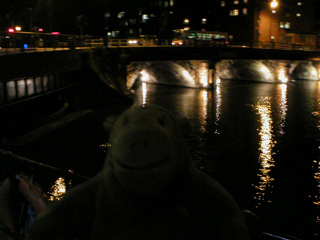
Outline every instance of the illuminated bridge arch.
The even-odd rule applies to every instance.
[[[162,84],[195,88],[200,87],[205,87],[209,86],[209,82],[212,78],[210,72],[208,68],[208,63],[205,61],[198,61],[194,60],[192,61],[165,61],[143,62],[135,62],[130,64],[128,68],[127,83],[127,88],[131,89],[135,83],[144,82]]]

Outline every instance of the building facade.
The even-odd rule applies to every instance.
[[[230,41],[237,44],[251,45],[258,44],[289,44],[314,45],[317,37],[314,33],[314,0],[222,0],[214,6],[217,9],[215,21],[215,26],[218,30],[230,33]]]

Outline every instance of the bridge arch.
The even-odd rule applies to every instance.
[[[216,64],[216,78],[225,79],[229,79],[227,80],[233,79],[250,81],[267,82],[276,82],[277,78],[275,75],[271,66],[265,62],[257,60],[222,60]]]
[[[210,82],[213,78],[218,79],[245,81],[265,82],[270,83],[284,83],[292,79],[299,80],[319,80],[320,70],[320,63],[313,61],[279,60],[230,60],[211,61],[207,60],[171,61],[159,61],[137,62],[131,63],[128,68],[127,83],[127,88],[130,90],[135,83],[144,82],[154,83],[196,88],[205,86],[209,86]],[[201,77],[204,77],[207,85],[203,84]],[[215,70],[213,74],[212,68]]]
[[[193,60],[195,61],[169,61],[137,62],[131,63],[128,68],[127,83],[127,88],[130,89],[134,86],[135,83],[144,82],[170,85],[188,87],[193,87],[191,88],[199,87],[199,83],[201,76],[201,72],[199,72],[199,64],[208,64]],[[205,71],[206,78],[208,78],[208,69],[206,66]]]
[[[294,64],[291,70],[291,79],[300,80],[319,80],[320,69],[316,66],[310,61],[305,61],[301,62]],[[319,70],[319,71],[317,70],[318,68]]]

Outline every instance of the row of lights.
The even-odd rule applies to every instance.
[[[19,26],[14,27],[16,28],[9,28],[8,31],[10,33],[19,32],[23,29]],[[51,32],[52,35],[58,35],[61,33],[59,32]],[[39,27],[38,32],[43,32],[43,30],[44,29],[40,28]]]
[[[14,27],[16,28],[10,28],[9,27],[8,32],[12,33],[15,32],[19,32],[23,29],[19,26]],[[38,29],[39,32],[43,32],[43,29],[41,28]]]

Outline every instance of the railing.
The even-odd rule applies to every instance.
[[[43,33],[29,32],[18,32],[12,33],[4,32],[0,32],[0,54],[10,54],[26,52],[45,51],[65,50],[76,49],[85,49],[100,46],[104,46],[106,41],[108,41],[108,47],[114,48],[121,47],[198,47],[242,47],[266,49],[298,50],[309,51],[319,51],[315,45],[299,44],[286,44],[271,42],[249,44],[245,43],[228,44],[224,42],[193,40],[178,41],[166,39],[160,41],[156,39],[143,39],[139,38],[133,39],[116,39],[110,38],[107,40],[103,37],[87,36]]]

